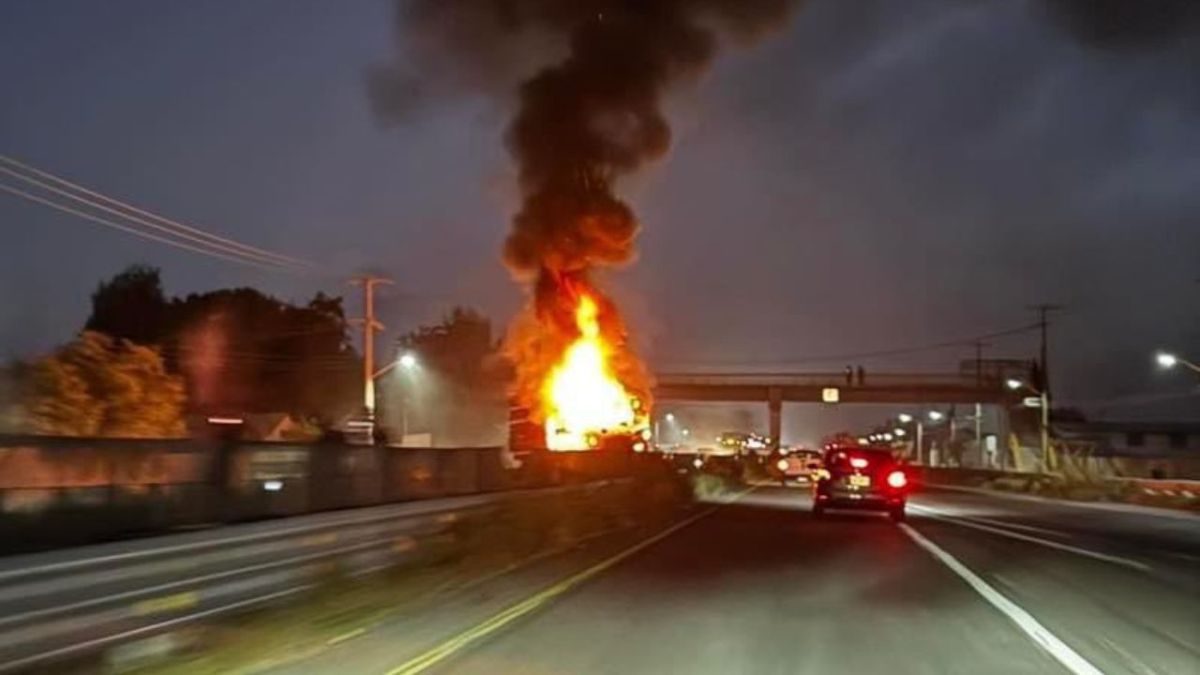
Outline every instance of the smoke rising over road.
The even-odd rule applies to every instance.
[[[465,87],[489,91],[516,79],[516,110],[505,139],[517,163],[523,201],[505,246],[504,258],[512,270],[525,278],[542,272],[575,274],[596,265],[622,264],[632,258],[638,222],[628,205],[616,195],[615,181],[668,151],[672,134],[660,104],[669,86],[692,78],[711,64],[721,36],[744,44],[784,22],[797,0],[756,0],[752,3],[711,0],[422,0],[397,3],[398,24],[421,77],[415,80],[401,70],[384,68],[372,71],[371,88],[376,109],[385,120],[401,118],[420,91]]]
[[[401,120],[422,92],[468,88],[504,96],[495,88],[507,81],[515,87],[515,112],[505,138],[517,165],[521,203],[504,246],[503,259],[517,277],[532,282],[533,304],[509,334],[508,350],[517,366],[516,398],[526,404],[534,403],[548,373],[577,335],[574,317],[579,301],[586,296],[598,304],[601,335],[609,350],[610,366],[628,390],[647,401],[650,386],[640,362],[628,347],[623,323],[614,305],[589,281],[591,268],[623,264],[633,258],[639,223],[630,206],[618,196],[615,182],[668,152],[671,131],[661,104],[670,86],[693,79],[711,64],[722,38],[745,44],[784,22],[797,0],[757,0],[745,3],[722,0],[421,0],[397,3],[398,25],[420,77],[413,79],[400,67],[373,69],[368,80],[376,111],[384,121]]]

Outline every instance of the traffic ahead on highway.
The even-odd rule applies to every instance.
[[[49,0],[0,3],[0,603],[0,673],[132,674],[701,673],[1026,673],[1200,675],[1200,94],[1200,0],[259,0],[241,3]]]

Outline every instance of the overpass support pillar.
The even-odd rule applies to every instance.
[[[768,387],[769,424],[770,447],[773,453],[778,453],[781,445],[781,424],[782,402],[782,389],[779,387]]]

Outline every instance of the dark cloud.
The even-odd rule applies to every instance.
[[[1200,32],[1200,3],[1195,0],[1040,0],[1044,5],[1043,11],[1057,23],[1089,45],[1105,49],[1140,49],[1160,47],[1182,39],[1195,39]]]

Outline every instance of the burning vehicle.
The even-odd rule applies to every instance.
[[[510,416],[510,447],[515,450],[544,450],[563,452],[599,450],[640,452],[647,449],[651,436],[647,398],[649,390],[643,368],[627,349],[623,330],[613,314],[602,321],[602,308],[612,308],[595,290],[576,281],[552,291],[566,294],[554,304],[574,307],[570,327],[558,322],[535,319],[510,336],[510,345],[525,345],[513,358],[517,368],[517,384]],[[547,348],[565,344],[561,349]]]

